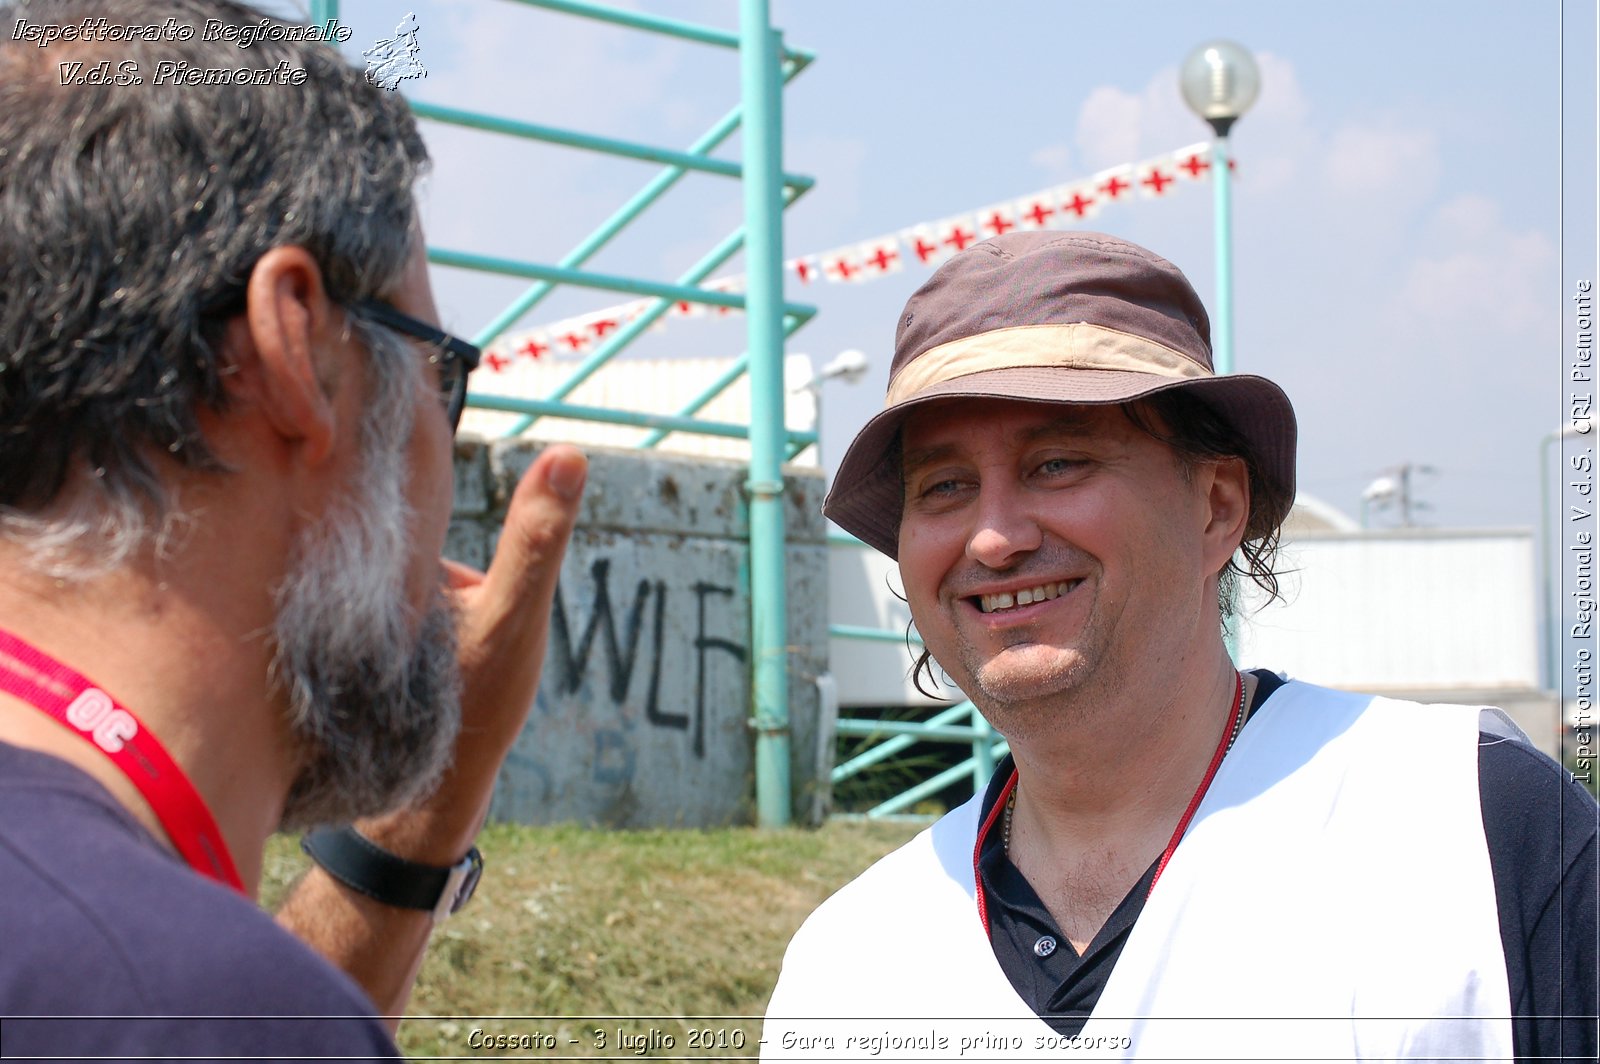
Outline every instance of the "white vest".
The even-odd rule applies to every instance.
[[[1456,706],[1425,706],[1289,683],[1275,691],[1250,721],[1220,768],[1182,842],[1142,910],[1090,1019],[1074,1041],[1055,1034],[1016,994],[997,962],[976,910],[973,859],[981,799],[975,798],[878,863],[818,908],[791,942],[767,1013],[762,1059],[967,1059],[1362,1060],[1511,1059],[1509,992],[1492,876],[1482,823],[1477,773],[1479,730],[1516,731],[1498,711]]]

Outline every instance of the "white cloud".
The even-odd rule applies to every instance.
[[[1481,338],[1485,335],[1522,343],[1524,352],[1536,350],[1542,339],[1536,332],[1549,321],[1546,295],[1553,287],[1556,251],[1548,237],[1536,230],[1515,231],[1505,223],[1496,204],[1481,196],[1466,194],[1436,207],[1424,226],[1431,235],[1420,252],[1407,264],[1398,290],[1384,315],[1402,334],[1438,336],[1442,329],[1456,334],[1465,329]]]
[[[1076,139],[1090,169],[1098,169],[1132,161],[1140,157],[1141,133],[1146,105],[1144,99],[1118,88],[1103,85],[1091,92],[1080,109]]]
[[[1431,130],[1408,129],[1393,126],[1347,125],[1335,132],[1330,140],[1325,171],[1329,185],[1335,192],[1413,201],[1424,199],[1436,188],[1440,170],[1437,137]]]
[[[1048,176],[1057,180],[1065,180],[1079,176],[1074,167],[1074,154],[1066,144],[1057,144],[1038,149],[1031,154],[1029,161],[1043,171]]]

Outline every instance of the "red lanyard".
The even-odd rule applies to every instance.
[[[1236,737],[1243,704],[1243,673],[1236,673],[1236,687],[1229,719],[1203,778],[1187,806],[1159,861],[1146,898],[1148,898],[1175,851],[1214,778],[1225,755]],[[979,863],[982,847],[988,833],[1005,809],[1018,782],[1018,771],[1014,769],[977,833],[973,857],[978,915],[987,935],[989,928],[986,900]]]
[[[0,628],[0,690],[28,702],[104,753],[143,795],[181,856],[198,872],[244,893],[244,887],[212,814],[185,774],[156,738],[127,710],[81,675],[8,632]]]

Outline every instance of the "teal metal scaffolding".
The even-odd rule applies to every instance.
[[[831,783],[836,786],[883,764],[905,756],[919,742],[970,746],[971,754],[966,759],[880,801],[860,814],[844,814],[845,818],[885,819],[913,814],[917,804],[967,780],[974,794],[982,792],[993,774],[996,764],[1010,749],[969,699],[939,711],[925,721],[908,721],[855,717],[838,719],[834,727],[838,736],[857,738],[876,743],[831,769]],[[922,648],[922,638],[913,632],[830,623],[829,634],[834,638],[902,644],[910,648]],[[859,539],[844,533],[831,533],[828,538],[830,548],[873,549]]]
[[[652,298],[644,313],[616,331],[543,400],[469,394],[468,405],[521,415],[509,433],[519,435],[544,416],[577,419],[654,429],[638,446],[653,447],[672,431],[749,439],[749,570],[752,622],[751,727],[754,733],[758,821],[766,827],[790,822],[788,655],[782,463],[816,441],[815,431],[789,431],[784,420],[783,341],[813,316],[813,308],[784,301],[781,212],[813,185],[809,178],[782,170],[782,88],[813,59],[809,53],[787,47],[770,21],[768,0],[740,0],[738,33],[579,0],[501,0],[740,52],[740,104],[683,151],[416,101],[410,107],[420,119],[659,164],[663,167],[643,188],[556,264],[534,263],[430,246],[427,259],[435,264],[527,279],[535,282],[473,337],[480,347],[497,340],[562,284]],[[744,310],[747,323],[747,349],[707,390],[673,416],[567,404],[567,397],[680,301]],[[744,223],[672,283],[585,271],[587,261],[690,172],[737,179],[742,187]],[[695,416],[712,399],[747,375],[751,391],[750,426],[698,420]],[[743,294],[714,291],[699,285],[742,249],[747,278]],[[711,158],[711,153],[740,128],[744,148],[740,162]],[[339,0],[312,0],[312,19],[323,24],[338,17]]]

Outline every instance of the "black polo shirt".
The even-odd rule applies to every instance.
[[[1528,746],[1485,734],[1479,738],[1479,788],[1512,1000],[1514,1046],[1517,1057],[1595,1061],[1597,1053],[1597,915],[1600,808],[1582,786],[1552,760]],[[985,891],[992,945],[999,964],[1022,999],[1060,1034],[1075,1035],[1084,1027],[1141,912],[1157,869],[1154,862],[1119,904],[1080,957],[1059,930],[1039,896],[1004,853],[1001,814],[983,839],[979,854],[980,887]],[[986,824],[1015,768],[1009,755],[998,767],[986,790],[978,822]],[[1267,670],[1256,670],[1257,689],[1246,713],[1246,721],[1285,681]]]

